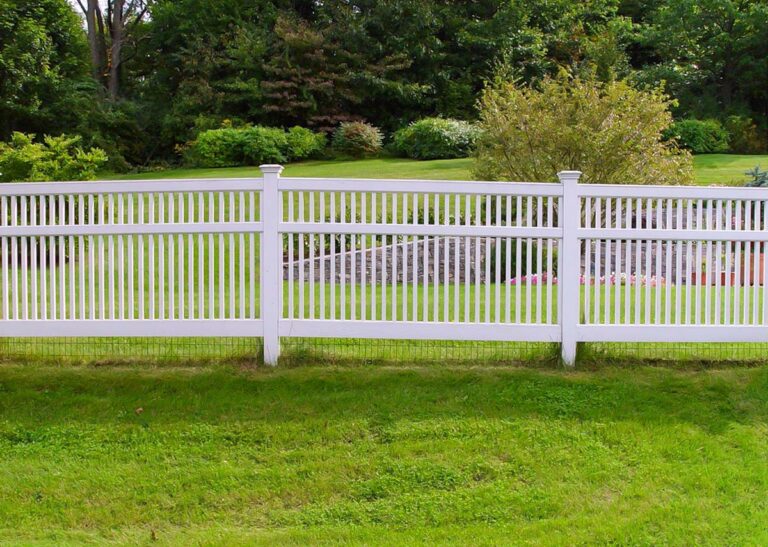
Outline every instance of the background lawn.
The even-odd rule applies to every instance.
[[[313,161],[288,165],[284,172],[284,176],[297,177],[313,177],[423,179],[464,180],[472,180],[471,171],[473,160],[469,158],[450,160],[418,161],[399,158],[378,159],[347,161]],[[768,155],[744,155],[713,154],[695,156],[694,161],[697,184],[708,185],[742,185],[747,178],[743,173],[759,164],[764,169],[768,168]],[[164,171],[112,176],[109,178],[130,179],[231,177],[249,177],[260,176],[260,171],[254,167],[238,167],[236,168],[202,169],[187,168],[173,169]]]
[[[768,542],[768,434],[768,367],[690,372],[640,367],[577,372],[452,367],[244,369],[217,367],[163,369],[143,367],[63,368],[0,366],[0,542],[60,544],[89,542],[188,544],[355,542],[364,543],[435,542],[571,544],[586,543],[657,544],[763,544]]]
[[[288,165],[284,171],[282,176],[297,177],[359,178],[432,179],[455,180],[471,180],[471,168],[473,160],[468,158],[447,160],[420,161],[398,158],[373,159],[344,161],[310,161]],[[234,167],[232,168],[188,168],[170,169],[164,171],[112,176],[109,178],[126,179],[187,178],[231,177],[261,177],[258,167]]]

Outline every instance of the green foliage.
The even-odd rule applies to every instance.
[[[760,167],[756,166],[755,168],[745,173],[750,179],[746,184],[746,186],[751,187],[755,187],[768,188],[768,171],[761,171]]]
[[[713,119],[705,120],[688,119],[675,122],[664,133],[665,138],[674,139],[680,147],[689,150],[695,154],[720,153],[728,151],[729,147],[729,135],[720,122]]]
[[[756,125],[752,119],[745,116],[734,115],[727,118],[725,124],[725,128],[729,135],[729,148],[731,152],[739,154],[756,154],[768,152],[768,140],[765,135],[760,133]]]
[[[332,146],[337,153],[353,157],[363,157],[376,155],[382,151],[383,136],[379,129],[369,124],[362,122],[346,122],[341,124],[334,132],[332,142]]]
[[[57,111],[70,106],[70,116],[80,117],[88,111],[75,109],[68,103],[78,94],[77,84],[88,80],[87,48],[85,35],[80,20],[67,0],[0,0],[0,139],[8,139],[13,131],[40,132],[52,133],[62,130],[72,131],[65,125],[67,121],[59,118]]]
[[[311,130],[297,126],[289,129],[286,134],[288,161],[304,159],[316,156],[325,149],[327,142],[325,134],[312,132]]]
[[[400,155],[420,160],[443,159],[466,157],[471,154],[479,135],[478,129],[471,123],[452,119],[434,118],[425,118],[398,130],[393,137],[393,146]]]
[[[265,163],[284,163],[290,161],[305,159],[317,154],[325,148],[325,136],[299,127],[294,127],[287,131],[277,128],[256,126],[239,128],[229,127],[202,131],[195,140],[188,144],[184,155],[190,164],[201,167],[223,167],[253,165],[259,165]]]
[[[765,131],[766,118],[765,103],[768,98],[768,59],[765,54],[768,41],[768,2],[753,0],[658,0],[645,5],[634,34],[635,65],[640,69],[637,75],[639,80],[654,84],[665,82],[667,91],[679,101],[678,116],[698,119],[721,118],[730,113],[745,113],[759,120],[758,124]]]
[[[655,89],[661,84],[676,101],[675,118],[720,119],[731,136],[729,147],[736,152],[756,153],[768,150],[768,55],[768,3],[754,0],[598,0],[587,2],[560,0],[441,2],[434,0],[361,0],[353,3],[271,0],[151,0],[147,17],[130,23],[119,66],[120,100],[110,99],[101,86],[105,66],[89,71],[88,44],[77,2],[69,0],[0,0],[0,140],[14,132],[81,135],[83,146],[98,146],[109,153],[110,169],[121,170],[155,161],[173,161],[175,148],[229,119],[252,125],[288,127],[298,125],[329,134],[339,123],[364,119],[388,133],[427,116],[472,120],[481,90],[502,69],[506,79],[533,86],[564,71],[605,82],[624,79]]]
[[[503,82],[486,88],[479,103],[481,137],[478,142],[475,175],[480,179],[498,180],[555,181],[557,172],[563,170],[582,170],[584,183],[686,184],[693,181],[692,159],[686,151],[679,150],[674,143],[662,141],[662,133],[673,122],[670,112],[671,100],[659,90],[638,90],[624,81],[603,83],[577,78],[561,77],[557,79],[545,79],[538,88]]]
[[[333,29],[318,29],[297,17],[279,16],[274,27],[275,37],[273,52],[265,66],[266,76],[261,83],[264,100],[264,110],[283,123],[306,123],[311,127],[330,133],[338,123],[352,120],[350,113],[353,105],[360,102],[360,89],[355,84],[351,67],[364,64],[359,54],[345,49],[333,37]]]
[[[77,146],[81,139],[77,136],[44,137],[43,142],[34,142],[34,136],[15,132],[8,143],[0,143],[0,182],[15,182],[90,180],[95,178],[97,170],[107,162],[107,156],[101,149],[93,148],[86,150]]]

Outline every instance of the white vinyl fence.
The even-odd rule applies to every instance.
[[[0,186],[0,337],[65,336],[263,336],[265,363],[276,364],[282,337],[318,337],[561,342],[564,363],[573,365],[579,341],[768,342],[768,303],[764,297],[764,275],[768,261],[768,190],[761,189],[578,184],[579,172],[560,172],[560,183],[534,183],[280,178],[282,166],[264,165],[262,178],[7,184]]]

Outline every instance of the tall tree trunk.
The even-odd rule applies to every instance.
[[[116,100],[120,92],[120,63],[123,50],[123,39],[125,32],[125,24],[123,20],[124,15],[123,8],[126,0],[115,0],[112,9],[112,16],[110,24],[112,43],[110,49],[109,78],[107,83],[110,99]]]
[[[99,27],[103,26],[98,0],[88,0],[85,14],[88,34],[88,40],[91,57],[92,71],[93,78],[99,82],[103,82],[103,69],[104,65],[103,48],[103,44],[100,36]]]
[[[108,90],[111,100],[117,100],[119,93],[119,82],[121,57],[125,26],[123,21],[124,13],[124,0],[114,0],[114,4],[112,10],[112,15],[110,27],[111,31],[111,38],[110,61],[108,83]]]

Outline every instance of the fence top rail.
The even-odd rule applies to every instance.
[[[259,191],[263,189],[263,178],[212,178],[190,179],[162,179],[134,181],[130,180],[118,180],[98,181],[7,183],[0,184],[0,196],[70,195],[95,194],[125,194],[148,193],[181,192],[254,191]]]
[[[753,200],[768,200],[768,188],[760,188],[717,186],[677,186],[643,185],[579,184],[579,196],[584,197],[607,198],[645,198],[668,199],[699,199],[703,200],[714,199]]]
[[[281,177],[279,181],[279,190],[284,191],[346,191],[412,193],[459,194],[533,196],[563,196],[563,185],[558,183],[488,181],[427,180],[407,179],[361,179],[329,178],[303,178]]]

